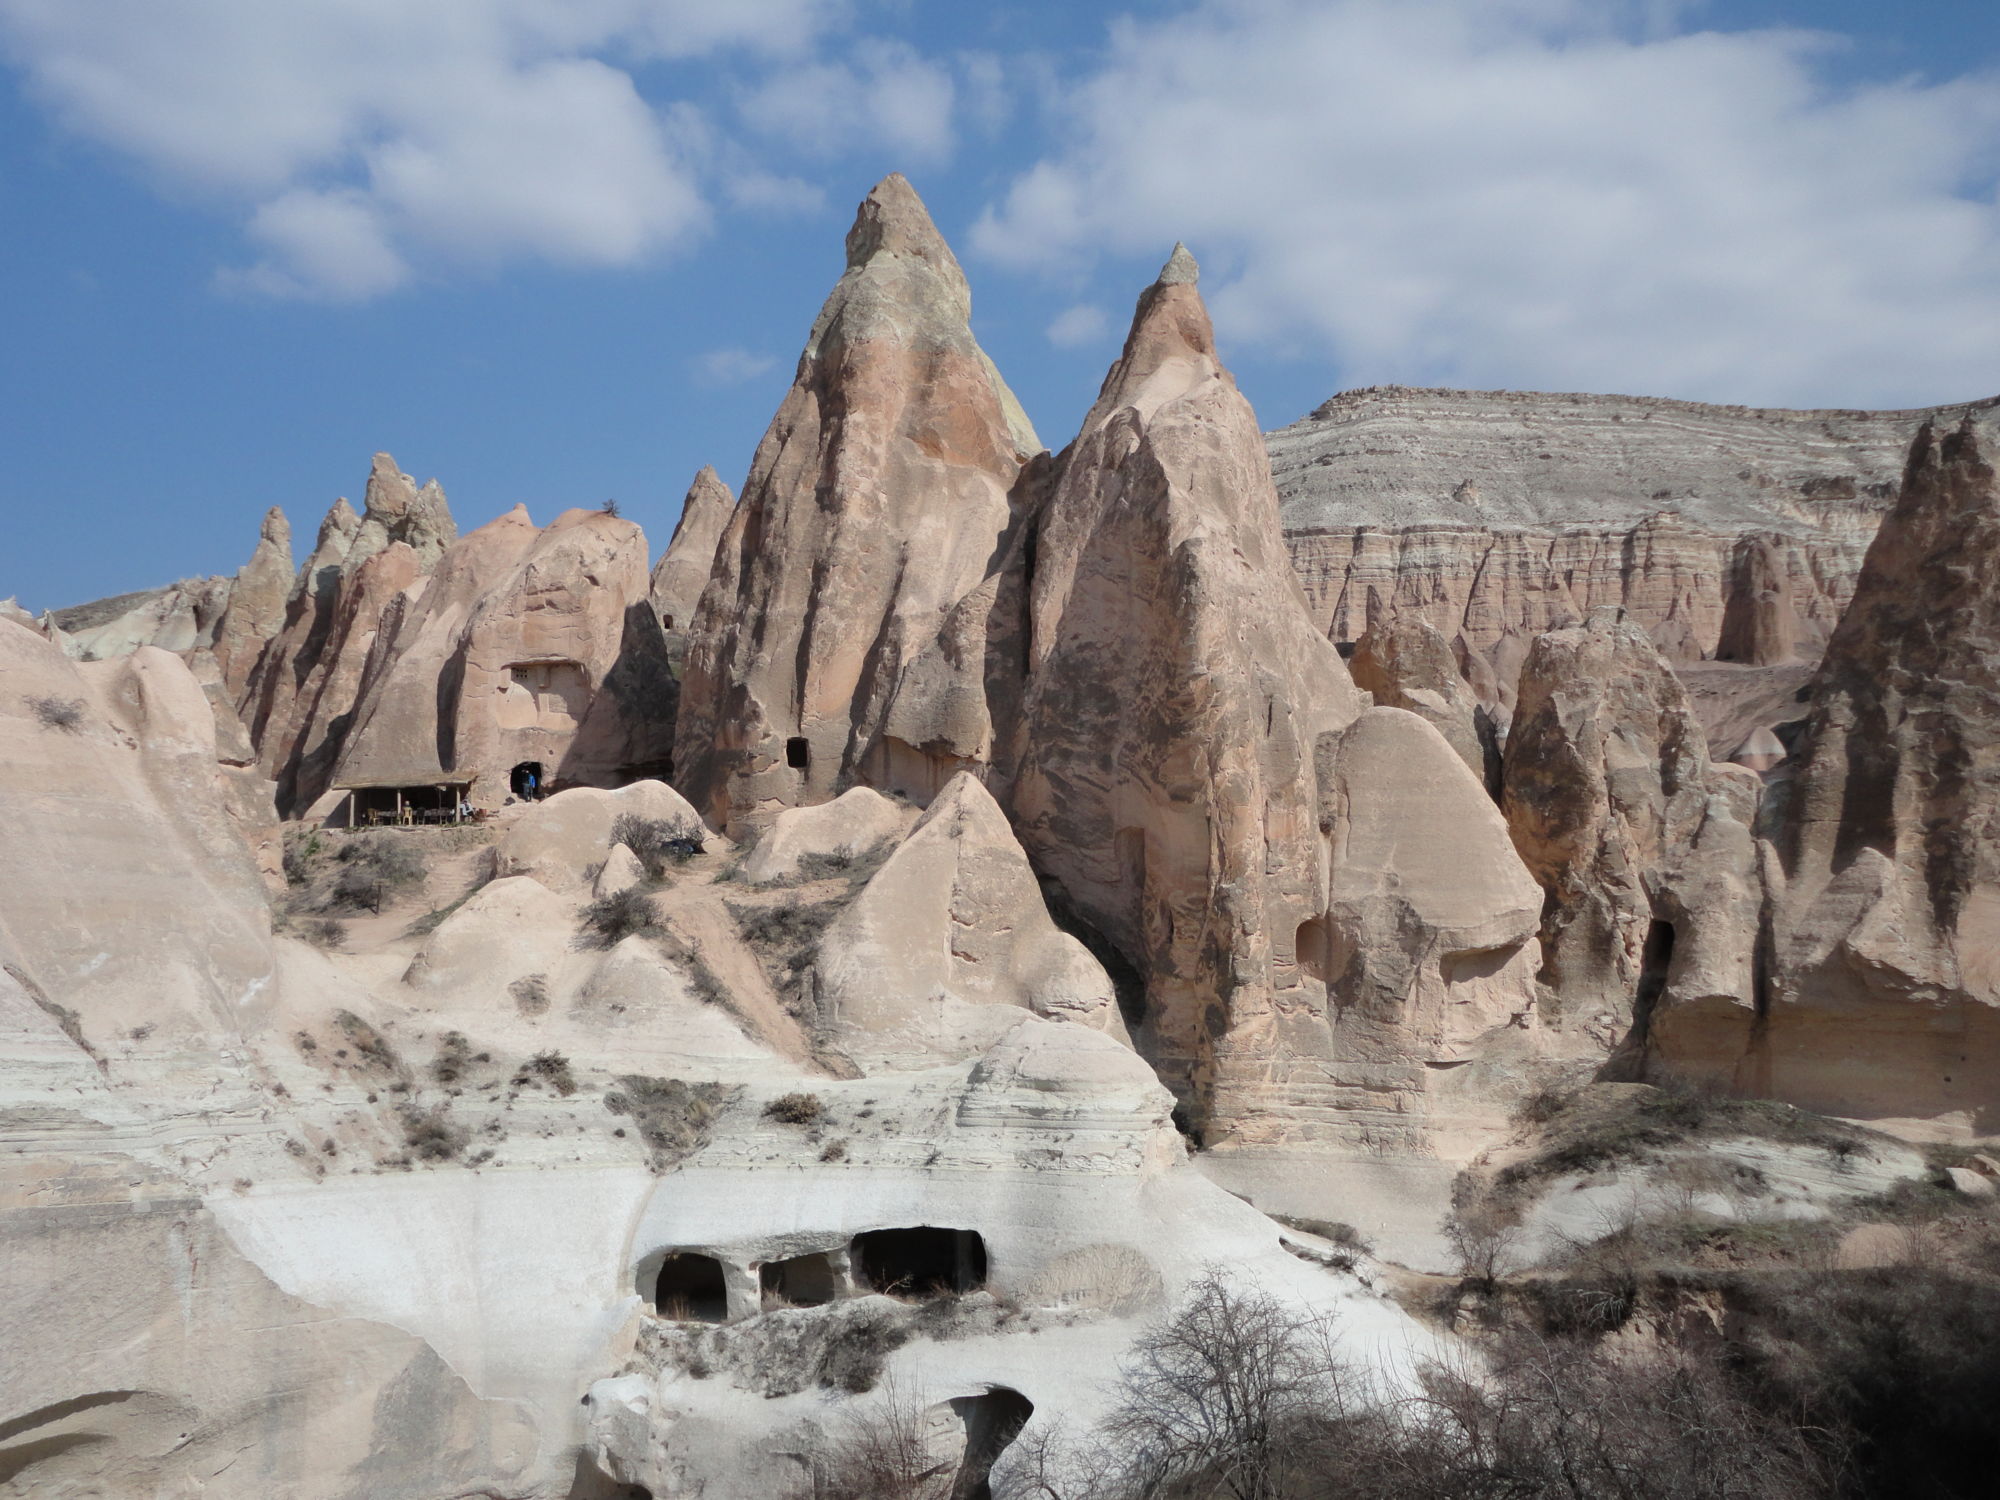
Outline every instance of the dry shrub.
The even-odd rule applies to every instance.
[[[624,1074],[617,1081],[617,1087],[605,1095],[604,1105],[612,1114],[630,1117],[649,1150],[650,1163],[655,1171],[664,1171],[708,1143],[716,1117],[741,1090],[715,1083],[690,1084],[682,1080]]]
[[[337,869],[329,888],[320,896],[319,909],[356,911],[364,908],[379,913],[384,901],[400,890],[423,884],[428,872],[427,854],[414,836],[384,831],[357,835],[341,842],[335,856]]]
[[[704,831],[698,827],[684,827],[663,819],[648,819],[626,812],[613,822],[610,838],[611,845],[624,844],[638,860],[650,881],[664,879],[673,866],[684,863],[702,853],[705,844]]]
[[[599,898],[586,905],[581,914],[578,941],[584,946],[609,949],[630,936],[658,934],[664,930],[653,902],[643,891],[634,887]]]
[[[544,974],[537,973],[524,976],[513,981],[509,987],[509,992],[522,1016],[533,1017],[546,1013],[550,1007],[547,978]]]
[[[310,945],[326,950],[337,950],[344,945],[347,933],[345,924],[337,919],[326,917],[310,917],[298,921],[293,926],[299,937]]]
[[[26,700],[30,713],[42,728],[70,734],[80,733],[83,721],[83,703],[81,699],[66,699],[54,696],[33,696]]]
[[[767,1118],[794,1125],[808,1126],[818,1123],[824,1115],[824,1103],[817,1095],[801,1092],[790,1092],[773,1099],[764,1106],[763,1115]]]
[[[840,1416],[811,1457],[811,1481],[793,1492],[795,1500],[952,1500],[958,1466],[955,1455],[939,1455],[928,1443],[923,1405],[891,1387],[879,1403]]]
[[[546,1050],[534,1055],[525,1062],[514,1081],[517,1086],[538,1082],[546,1085],[560,1096],[567,1097],[575,1093],[577,1088],[568,1058],[558,1051]]]
[[[430,1161],[443,1161],[455,1158],[464,1150],[468,1140],[467,1132],[449,1119],[444,1106],[424,1110],[406,1104],[397,1110],[407,1150],[418,1159]]]
[[[431,1063],[429,1071],[436,1082],[448,1085],[459,1081],[468,1069],[471,1059],[471,1051],[468,1039],[461,1032],[449,1031],[441,1038],[438,1052]]]

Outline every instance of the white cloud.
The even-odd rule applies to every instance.
[[[565,265],[621,265],[682,246],[706,227],[699,122],[684,105],[655,110],[641,97],[627,66],[738,49],[763,66],[792,66],[843,16],[841,0],[173,0],[0,0],[0,42],[27,73],[32,90],[68,128],[136,158],[162,185],[242,204],[248,235],[263,259],[222,279],[231,286],[274,293],[360,299],[392,289],[423,269],[533,257]]]
[[[2000,390],[2000,224],[1992,173],[2000,155],[2000,76],[1836,87],[1827,80],[1830,39],[1794,32],[1692,33],[1681,5],[1555,0],[1208,0],[1171,21],[1116,24],[1102,69],[1071,86],[1052,123],[1062,147],[1018,177],[975,229],[974,248],[1005,263],[1071,278],[1105,253],[1154,257],[1181,237],[1210,265],[1207,290],[1225,335],[1278,351],[1333,356],[1345,378],[1628,390],[1757,402],[1925,402]]]
[[[901,41],[875,41],[857,43],[845,59],[807,63],[777,70],[740,96],[738,109],[747,126],[763,134],[784,140],[811,155],[829,157],[862,149],[881,149],[895,154],[901,163],[922,164],[944,160],[955,145],[952,121],[956,91],[951,72]]]
[[[747,383],[772,370],[777,364],[776,357],[754,354],[739,348],[727,347],[708,351],[694,362],[695,373],[702,383],[712,386],[731,386]]]
[[[1076,304],[1064,310],[1046,328],[1046,338],[1058,348],[1077,348],[1101,341],[1110,332],[1110,320],[1104,308],[1096,304]]]

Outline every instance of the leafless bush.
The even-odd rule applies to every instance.
[[[328,950],[338,949],[344,945],[346,938],[346,925],[335,918],[319,917],[302,919],[296,923],[294,929],[302,940],[316,947]]]
[[[586,946],[609,949],[630,936],[654,934],[664,930],[652,900],[635,886],[595,900],[582,909],[578,939]]]
[[[652,1169],[662,1172],[707,1144],[717,1115],[740,1091],[715,1083],[690,1084],[681,1080],[626,1074],[617,1080],[617,1088],[605,1095],[604,1105],[611,1114],[630,1117],[649,1150]]]
[[[335,857],[339,868],[321,903],[322,909],[356,911],[365,908],[379,913],[385,899],[400,890],[421,884],[427,876],[428,862],[424,851],[415,838],[386,831],[359,835],[341,842]]]
[[[801,1092],[790,1092],[773,1099],[766,1104],[763,1111],[764,1116],[782,1123],[805,1126],[819,1122],[824,1113],[824,1103],[817,1095]]]
[[[450,1120],[442,1106],[426,1110],[407,1105],[398,1108],[398,1117],[408,1151],[420,1160],[441,1161],[453,1159],[463,1151],[468,1139],[467,1132]]]
[[[550,1006],[550,1000],[546,975],[538,973],[524,976],[513,981],[509,986],[509,992],[515,1001],[518,1010],[523,1016],[534,1017],[546,1013]]]
[[[1464,1175],[1455,1185],[1453,1206],[1440,1227],[1456,1258],[1461,1276],[1483,1291],[1493,1292],[1500,1278],[1519,1267],[1522,1249],[1522,1234],[1511,1208]]]
[[[83,718],[83,702],[79,699],[65,699],[54,696],[33,696],[26,700],[30,712],[42,728],[72,734],[81,732]]]
[[[843,1415],[813,1456],[811,1480],[793,1492],[794,1500],[951,1500],[957,1468],[956,1457],[936,1454],[926,1440],[923,1405],[891,1387],[881,1402]]]
[[[610,837],[612,845],[623,843],[639,861],[649,879],[657,881],[664,878],[671,867],[696,857],[703,851],[704,839],[702,829],[685,827],[663,819],[649,819],[628,812],[619,816],[613,824]]]
[[[517,1085],[533,1081],[545,1084],[560,1096],[566,1097],[575,1093],[577,1088],[571,1069],[569,1059],[561,1053],[553,1050],[545,1050],[534,1055],[524,1063],[515,1080]]]
[[[449,1031],[441,1038],[437,1054],[430,1065],[431,1076],[439,1083],[448,1085],[456,1082],[464,1075],[471,1061],[471,1051],[468,1039],[461,1032]]]

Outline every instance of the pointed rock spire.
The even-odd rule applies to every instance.
[[[814,323],[794,381],[756,453],[742,496],[720,543],[688,647],[675,760],[682,790],[710,817],[731,822],[829,798],[838,787],[856,780],[930,798],[957,768],[989,759],[993,735],[984,692],[985,610],[953,611],[986,583],[1020,516],[1010,493],[1024,460],[1040,448],[1025,415],[971,334],[965,277],[912,187],[892,174],[862,200],[847,240],[847,267]]]
[[[702,467],[691,484],[672,538],[650,576],[650,599],[664,630],[685,630],[691,626],[696,608],[713,569],[718,543],[735,507],[736,498],[710,465]]]
[[[264,515],[254,553],[232,581],[227,605],[217,623],[213,650],[224,691],[231,706],[239,702],[260,653],[284,626],[287,602],[294,583],[290,527],[282,509],[273,506]]]

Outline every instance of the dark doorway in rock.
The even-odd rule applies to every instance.
[[[984,1285],[987,1272],[987,1257],[981,1236],[974,1231],[925,1226],[871,1231],[855,1236],[851,1257],[862,1282],[875,1291],[906,1298],[923,1298],[968,1292]]]
[[[654,1303],[658,1314],[663,1318],[679,1321],[724,1322],[727,1317],[727,1295],[723,1269],[719,1261],[708,1255],[690,1252],[669,1254],[662,1262],[656,1281]]]
[[[759,1273],[763,1305],[767,1308],[790,1306],[820,1306],[834,1301],[839,1293],[839,1279],[830,1257],[822,1253],[811,1253],[764,1264]]]
[[[1675,927],[1671,922],[1656,918],[1649,925],[1642,952],[1640,974],[1635,1000],[1635,1021],[1643,1025],[1665,990],[1676,939]]]
[[[951,1399],[950,1405],[963,1423],[966,1435],[964,1453],[950,1492],[950,1500],[991,1500],[990,1471],[998,1456],[1014,1441],[1035,1409],[1026,1397],[1011,1388],[997,1386],[980,1395]]]
[[[671,613],[663,613],[661,617],[661,622],[663,630],[672,630],[676,621]]]
[[[802,736],[793,736],[786,740],[786,762],[788,767],[799,770],[807,770],[810,764],[810,744],[808,739]]]
[[[509,783],[511,794],[522,800],[537,800],[546,793],[544,770],[542,762],[528,761],[517,764],[510,772]]]

